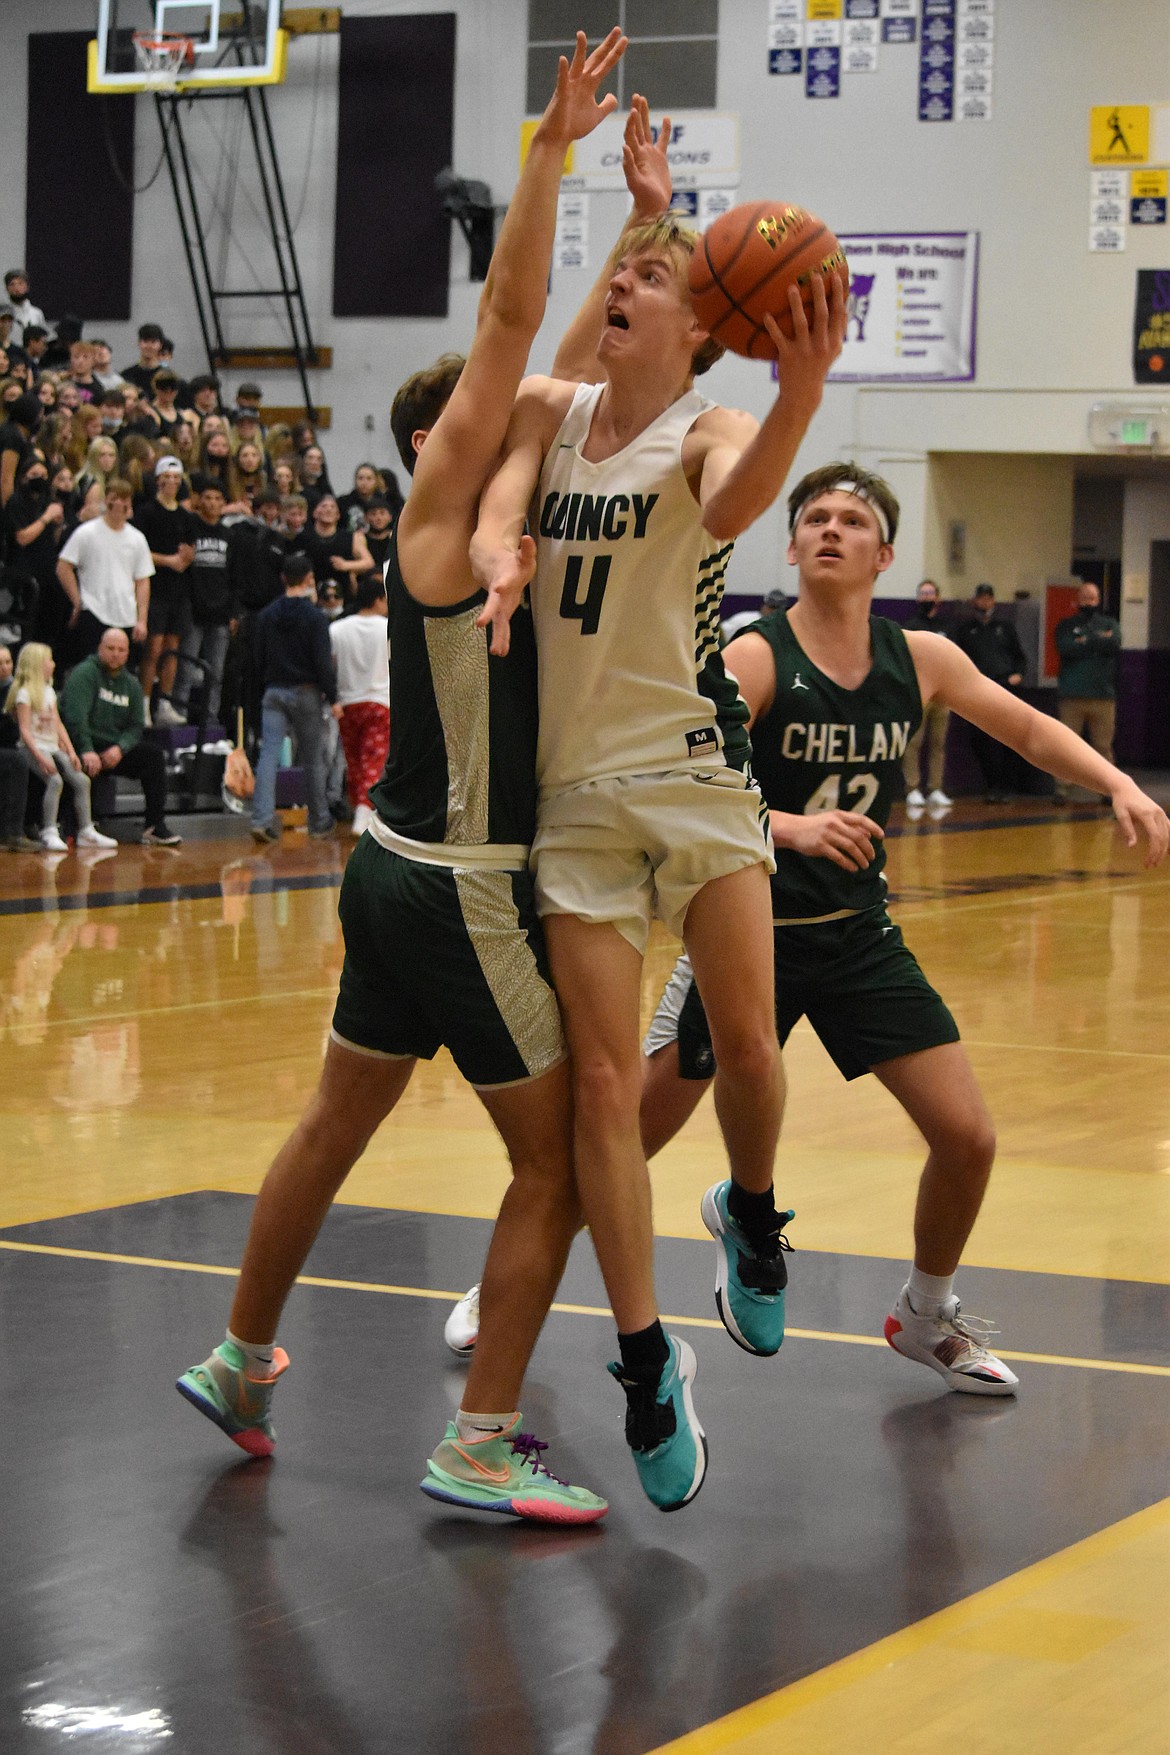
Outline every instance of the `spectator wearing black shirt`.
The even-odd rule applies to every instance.
[[[321,447],[313,443],[300,455],[299,472],[300,489],[312,512],[320,500],[327,495],[332,498],[333,492],[329,479],[325,457]]]
[[[33,448],[33,439],[42,418],[41,404],[36,396],[26,393],[19,396],[9,407],[6,420],[0,427],[0,507],[6,506],[14,490],[19,469]]]
[[[384,578],[386,562],[388,558],[393,531],[393,518],[389,502],[381,495],[373,495],[365,506],[368,526],[364,534],[367,548],[379,576]]]
[[[254,748],[260,736],[262,691],[255,659],[255,628],[257,615],[284,592],[281,571],[289,548],[281,525],[281,497],[272,489],[266,489],[256,498],[252,517],[233,526],[229,539],[229,559],[234,597],[240,608],[235,638],[231,644],[225,669],[224,697],[230,705],[243,707],[248,743]]]
[[[372,570],[374,564],[362,533],[343,530],[339,524],[339,504],[331,493],[321,498],[313,509],[313,530],[307,537],[304,546],[312,561],[319,589],[331,581],[337,584],[343,604],[348,606],[354,597],[357,577]]]
[[[123,434],[144,437],[153,443],[160,435],[160,428],[149,403],[134,385],[126,385],[123,391],[124,405]]]
[[[94,359],[92,345],[87,340],[77,339],[69,347],[69,380],[73,385],[81,402],[98,402],[102,393],[102,388],[93,373]]]
[[[150,395],[153,376],[159,370],[164,337],[162,329],[156,324],[148,323],[139,327],[137,335],[139,359],[133,364],[122,369],[121,376],[125,382],[136,385],[144,399]]]
[[[44,368],[43,363],[48,344],[48,331],[38,324],[30,324],[25,330],[22,345],[32,371],[34,385],[40,381]]]
[[[368,521],[367,514],[370,501],[376,495],[383,495],[385,484],[374,464],[367,462],[359,464],[355,472],[353,490],[338,498],[342,527],[348,530],[366,530]]]
[[[200,423],[210,415],[222,413],[220,398],[220,388],[218,380],[213,375],[201,375],[192,379],[187,386],[187,398],[189,407]]]
[[[281,497],[281,516],[286,538],[287,552],[307,554],[309,541],[312,532],[308,527],[308,507],[303,495],[291,494]]]
[[[281,833],[275,822],[275,783],[283,739],[291,736],[307,782],[310,836],[325,837],[334,831],[326,796],[325,775],[322,757],[324,704],[328,703],[335,719],[341,719],[327,621],[315,604],[316,585],[310,560],[304,555],[289,555],[283,567],[284,594],[258,615],[256,627],[256,655],[263,687],[262,736],[253,803],[252,834],[260,842],[276,841]]]
[[[956,642],[983,674],[1013,692],[1022,686],[1027,666],[1027,659],[1014,624],[1006,618],[997,614],[994,587],[984,582],[976,587],[970,619],[960,626],[955,636]],[[1002,802],[1011,796],[1008,780],[1012,770],[1012,751],[995,739],[972,724],[969,728],[972,748],[984,776],[987,802]]]
[[[36,452],[30,452],[18,472],[15,489],[5,510],[5,526],[8,537],[8,571],[29,584],[29,607],[25,636],[60,652],[72,607],[56,576],[57,557],[71,522],[61,495],[54,492],[47,465]]]
[[[195,557],[193,516],[178,503],[184,484],[182,465],[176,457],[165,456],[155,465],[155,495],[142,501],[136,509],[133,521],[146,538],[155,567],[148,612],[147,639],[139,667],[139,677],[154,725],[166,727],[184,723],[184,716],[171,700],[181,639],[189,624],[189,598],[187,574]],[[151,699],[156,679],[163,691],[156,704]]]
[[[197,475],[192,483],[195,508],[192,524],[193,557],[189,571],[189,621],[180,643],[180,662],[172,699],[176,711],[186,714],[191,692],[198,677],[202,675],[208,719],[215,719],[219,709],[225,661],[231,635],[238,613],[229,561],[229,532],[223,521],[225,498],[221,484],[211,476]],[[200,671],[189,659],[200,659],[206,671]]]
[[[68,370],[70,347],[82,334],[83,321],[72,313],[67,313],[57,320],[55,337],[47,349],[43,363],[46,370]]]
[[[175,373],[168,368],[161,368],[153,375],[150,408],[159,429],[160,436],[173,442],[176,431],[183,417],[175,402],[181,385]]]

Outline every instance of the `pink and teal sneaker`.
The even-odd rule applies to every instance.
[[[275,1348],[271,1376],[260,1380],[247,1374],[245,1354],[231,1342],[225,1340],[205,1362],[186,1371],[175,1383],[179,1393],[222,1430],[239,1447],[252,1457],[268,1457],[275,1451],[276,1434],[268,1415],[274,1384],[288,1367],[289,1358],[282,1348]]]
[[[467,1440],[460,1437],[455,1423],[448,1424],[444,1438],[430,1458],[420,1490],[439,1501],[467,1508],[499,1512],[538,1522],[561,1524],[583,1524],[597,1521],[607,1513],[608,1502],[584,1488],[569,1484],[549,1471],[540,1459],[548,1446],[529,1434],[516,1432],[521,1420],[519,1413],[506,1429]]]

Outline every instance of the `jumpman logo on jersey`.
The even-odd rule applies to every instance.
[[[801,680],[799,672],[794,673],[792,687],[793,691],[802,690],[809,692],[809,686]]]

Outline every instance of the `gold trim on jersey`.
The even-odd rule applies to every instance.
[[[510,1036],[529,1074],[536,1077],[564,1058],[565,1050],[559,1011],[554,994],[539,969],[513,897],[510,875],[500,872],[458,870],[453,876],[466,930],[486,982]]]
[[[800,926],[827,923],[854,917],[869,910],[865,909],[842,909],[837,911],[814,917],[773,918],[773,925],[786,927],[793,926]]]
[[[490,777],[488,643],[475,624],[481,605],[477,602],[467,612],[451,617],[426,617],[424,632],[436,705],[442,727],[448,762],[448,788],[446,826],[448,841],[476,845],[488,842]]]

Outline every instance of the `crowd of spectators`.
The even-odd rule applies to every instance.
[[[127,670],[142,689],[144,725],[165,728],[217,722],[234,731],[241,710],[248,748],[259,752],[265,679],[258,649],[257,618],[285,593],[285,568],[291,557],[305,557],[314,609],[330,622],[371,611],[363,581],[380,581],[401,497],[394,472],[370,462],[360,464],[348,491],[336,492],[313,424],[265,422],[260,386],[245,381],[227,406],[219,378],[207,373],[184,377],[174,364],[174,345],[154,322],[138,328],[138,358],[117,370],[109,346],[68,316],[50,326],[32,300],[26,273],[13,269],[6,275],[0,329],[0,640],[16,657],[29,642],[47,650],[61,678],[96,655],[110,629],[120,629],[129,644]],[[367,806],[369,750],[360,775],[351,776],[351,806]],[[22,830],[0,838],[23,844]]]

